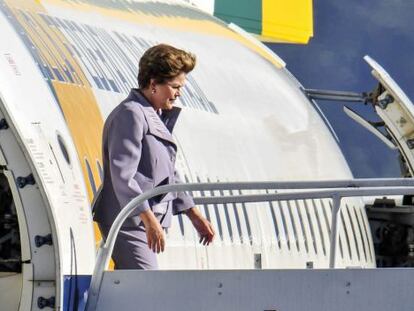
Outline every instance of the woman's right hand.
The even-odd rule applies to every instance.
[[[165,247],[165,241],[164,232],[162,227],[160,223],[155,216],[152,210],[148,209],[139,215],[142,220],[144,224],[147,238],[148,247],[154,252],[159,253],[164,251]]]

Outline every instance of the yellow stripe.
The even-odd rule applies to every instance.
[[[99,172],[96,163],[97,158],[101,162],[101,139],[103,124],[98,104],[90,87],[88,81],[76,59],[69,53],[63,44],[70,45],[63,34],[58,30],[49,27],[39,15],[39,13],[47,13],[44,7],[37,1],[12,0],[5,1],[13,13],[30,38],[43,62],[51,68],[57,68],[63,74],[63,67],[66,67],[65,59],[69,62],[74,69],[76,75],[72,75],[76,82],[79,84],[83,83],[84,86],[54,80],[52,83],[57,99],[62,110],[76,148],[80,162],[90,202],[92,201],[93,195],[92,189],[89,180],[85,161],[85,157],[90,164],[95,183],[98,187],[100,184]],[[32,24],[28,23],[21,13],[22,11],[30,16],[36,24],[36,32]],[[99,231],[95,230],[95,234],[96,242],[100,241],[101,237]]]
[[[24,29],[35,46],[38,53],[44,62],[51,68],[57,68],[63,75],[63,69],[66,65],[65,60],[69,62],[77,75],[72,77],[85,86],[62,82],[56,80],[52,81],[53,87],[69,128],[78,153],[85,179],[88,180],[88,176],[85,161],[83,160],[86,156],[91,166],[95,182],[99,187],[100,181],[98,169],[95,164],[97,159],[101,159],[100,155],[101,151],[101,142],[100,140],[103,123],[98,104],[90,87],[88,87],[89,83],[76,59],[71,55],[64,45],[70,46],[64,35],[58,30],[54,28],[50,28],[37,13],[48,13],[42,6],[30,1],[20,0],[9,1],[10,8]],[[29,15],[37,25],[34,28],[22,15],[22,11],[31,15]],[[92,199],[93,195],[90,185],[87,182],[89,198]]]
[[[279,41],[283,41],[299,43],[308,43],[309,39],[313,36],[313,15],[312,0],[262,0],[262,37]]]

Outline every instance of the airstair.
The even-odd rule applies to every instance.
[[[358,197],[399,196],[414,195],[414,179],[402,179],[364,179],[309,182],[281,182],[211,183],[183,184],[161,186],[147,192],[132,200],[120,213],[114,223],[105,242],[100,246],[88,296],[86,310],[191,310],[316,310],[412,310],[414,298],[410,290],[414,284],[414,269],[363,269],[357,268],[335,269],[337,254],[338,229],[342,225],[337,219],[345,199]],[[194,198],[195,204],[214,204],[281,201],[323,198],[332,200],[332,213],[330,233],[329,269],[277,270],[263,270],[259,269],[243,270],[169,271],[154,271],[124,270],[106,271],[117,235],[124,221],[137,205],[155,196],[177,191],[229,191],[235,189],[247,190],[249,194]]]

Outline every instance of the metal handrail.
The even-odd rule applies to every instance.
[[[153,197],[171,192],[192,191],[215,191],[220,190],[224,191],[235,190],[283,190],[283,193],[250,194],[250,195],[233,194],[226,196],[204,197],[194,197],[195,204],[219,204],[276,201],[319,198],[332,198],[333,204],[331,222],[329,268],[335,268],[336,244],[338,237],[338,224],[337,220],[342,198],[347,197],[386,195],[414,195],[414,179],[400,178],[398,179],[366,179],[319,181],[283,182],[235,182],[174,184],[157,187],[134,198],[121,210],[111,227],[105,242],[101,242],[97,255],[96,262],[89,292],[86,310],[95,310],[98,299],[104,271],[108,265],[118,233],[123,223],[135,207]]]

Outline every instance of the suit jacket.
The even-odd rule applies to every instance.
[[[164,112],[160,117],[143,95],[136,89],[132,89],[128,97],[110,113],[104,124],[102,149],[104,178],[94,203],[94,220],[105,226],[110,226],[122,208],[135,197],[157,186],[181,182],[175,167],[177,147],[171,134],[181,109],[177,107]],[[171,223],[171,216],[194,206],[193,198],[185,192],[180,193],[171,193],[151,199],[136,207],[125,222],[123,226],[132,227],[140,225],[139,213],[151,208],[155,214],[163,214],[161,225],[168,228]]]

